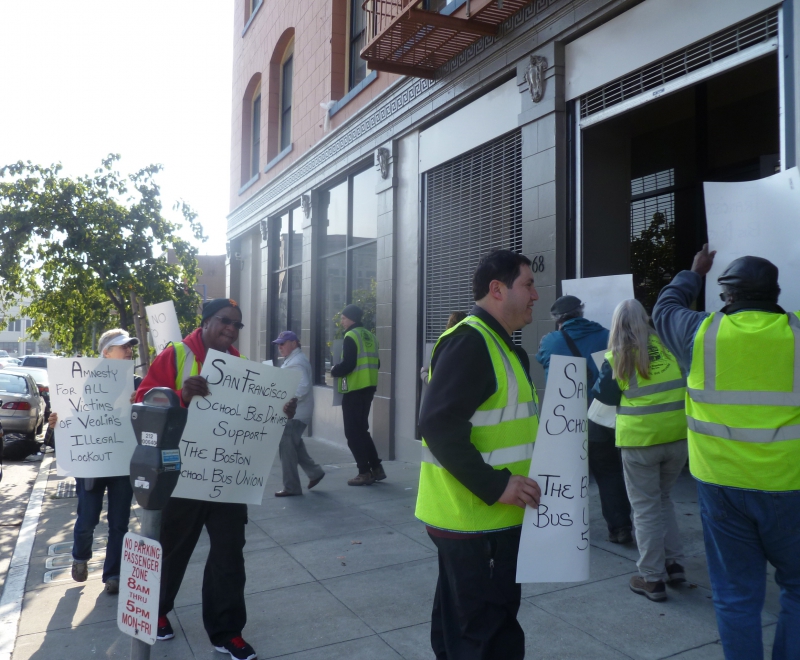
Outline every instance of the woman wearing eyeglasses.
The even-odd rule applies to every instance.
[[[250,660],[256,657],[255,650],[241,638],[246,621],[244,590],[246,577],[243,553],[248,507],[244,504],[212,502],[171,497],[162,514],[161,540],[164,555],[157,635],[158,640],[172,639],[174,633],[166,614],[172,610],[186,569],[203,527],[208,531],[210,546],[202,586],[202,610],[204,626],[212,644],[221,652],[229,652],[233,659]],[[168,346],[156,358],[137,392],[137,401],[141,401],[148,390],[154,387],[169,387],[178,393],[185,407],[194,396],[206,396],[209,392],[207,381],[199,375],[208,350],[213,349],[235,356],[241,355],[232,345],[238,338],[239,330],[243,327],[241,310],[235,301],[221,297],[204,304],[201,325],[179,343]],[[294,417],[295,399],[283,408],[289,419]]]

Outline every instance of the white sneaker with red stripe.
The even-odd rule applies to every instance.
[[[232,659],[237,660],[256,660],[257,656],[254,650],[240,635],[232,638],[220,646],[215,645],[215,649],[222,653],[229,653]]]

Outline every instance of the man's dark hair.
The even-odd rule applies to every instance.
[[[488,294],[491,281],[497,280],[503,283],[509,288],[513,287],[514,281],[519,277],[521,265],[530,266],[532,262],[526,256],[506,249],[495,249],[481,259],[473,275],[473,280],[472,284],[474,300],[478,301]]]
[[[756,302],[765,302],[777,304],[780,292],[780,288],[776,290],[764,291],[749,290],[733,286],[727,286],[723,285],[721,297],[726,304],[730,304],[749,301]]]

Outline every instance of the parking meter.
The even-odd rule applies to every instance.
[[[130,479],[137,502],[144,510],[160,510],[164,508],[178,481],[181,466],[179,444],[187,417],[187,409],[181,406],[180,399],[176,392],[168,388],[160,387],[149,390],[145,395],[142,402],[132,406],[131,419],[137,441],[137,445],[130,463]]]

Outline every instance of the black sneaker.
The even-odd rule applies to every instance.
[[[683,566],[676,562],[665,567],[668,575],[667,582],[671,584],[674,584],[686,582],[685,570]]]
[[[232,638],[220,646],[215,645],[215,649],[222,653],[229,653],[234,660],[256,660],[257,656],[254,650],[240,635]]]
[[[381,464],[379,464],[377,468],[371,468],[371,475],[375,481],[379,481],[386,480],[387,476]]]
[[[174,636],[174,632],[172,627],[167,617],[165,616],[161,616],[158,618],[157,633],[157,640],[162,641],[172,639]]]
[[[639,575],[634,575],[630,581],[630,588],[633,592],[644,596],[650,600],[658,602],[667,600],[666,590],[664,582],[660,580],[653,582],[649,582]]]

